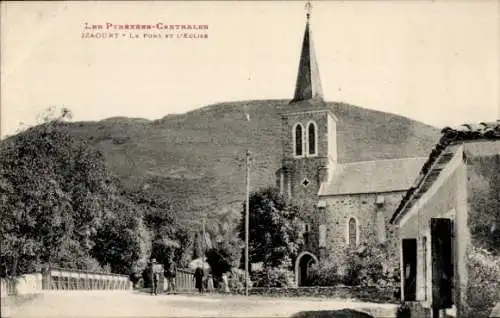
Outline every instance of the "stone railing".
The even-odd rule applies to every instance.
[[[339,286],[323,287],[304,287],[282,288],[268,288],[262,287],[252,288],[248,291],[250,295],[258,295],[272,297],[311,297],[326,298],[353,299],[362,301],[366,301],[378,303],[398,303],[399,300],[394,296],[394,289],[388,289],[372,286],[367,287],[355,286],[349,286],[337,285]]]
[[[132,288],[132,284],[128,276],[109,273],[84,271],[70,269],[50,268],[43,271],[42,278],[42,289],[47,290],[127,290]]]
[[[195,290],[195,285],[193,281],[194,271],[187,269],[178,269],[176,273],[176,290],[179,292],[190,292]]]

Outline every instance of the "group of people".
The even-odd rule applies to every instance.
[[[158,288],[162,272],[167,282],[167,292],[175,294],[176,292],[176,279],[177,269],[176,264],[172,257],[169,257],[168,262],[164,267],[160,264],[156,262],[156,259],[151,259],[150,267],[151,281],[151,291],[152,295],[158,295]],[[193,275],[193,279],[195,287],[198,290],[199,294],[203,294],[205,290],[209,293],[213,293],[215,291],[213,278],[212,275],[205,275],[204,269],[201,267],[197,267]],[[225,293],[229,293],[228,277],[224,274],[220,283],[222,291]]]
[[[203,294],[206,286],[206,291],[210,294],[215,291],[213,278],[211,274],[206,276],[202,267],[197,267],[194,273],[193,278],[195,284],[195,288],[198,290],[199,294]],[[229,287],[227,275],[223,273],[221,284],[221,288],[224,293],[229,293]]]
[[[151,293],[154,295],[158,295],[158,287],[162,271],[167,281],[167,291],[171,293],[176,293],[176,284],[175,284],[177,269],[176,264],[172,257],[169,257],[168,263],[165,268],[156,262],[156,259],[153,258],[151,261]]]

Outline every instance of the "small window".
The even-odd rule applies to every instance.
[[[303,154],[303,129],[301,124],[297,124],[295,128],[294,138],[295,140],[295,155],[298,156],[302,156]]]
[[[350,218],[348,225],[348,245],[352,247],[357,245],[357,224],[356,219],[352,218]]]
[[[305,224],[304,231],[307,232],[305,233],[310,232],[310,225],[309,224]]]
[[[312,121],[308,126],[308,154],[311,155],[316,155],[316,126]]]
[[[307,222],[305,225],[304,223],[304,231],[303,235],[304,243],[307,247],[308,246],[310,242],[310,226]]]

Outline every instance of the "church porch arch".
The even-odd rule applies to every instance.
[[[305,251],[299,254],[295,262],[295,277],[297,286],[299,287],[308,285],[308,281],[310,266],[316,263],[319,263],[318,259],[315,255],[310,252]]]

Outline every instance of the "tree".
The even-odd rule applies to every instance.
[[[133,208],[124,206],[122,212],[108,215],[103,226],[99,229],[94,238],[95,245],[92,250],[92,254],[102,265],[109,265],[111,272],[128,275],[137,270],[135,265],[145,256],[141,247],[141,241],[147,234],[144,233],[145,229],[140,215],[134,214]]]
[[[107,169],[103,155],[97,150],[89,146],[85,140],[73,137],[63,120],[71,113],[63,108],[61,116],[55,118],[51,115],[43,117],[44,123],[1,141],[0,146],[0,215],[2,219],[0,226],[1,242],[0,261],[1,275],[16,275],[36,270],[39,265],[43,263],[70,268],[90,269],[95,270],[97,263],[94,257],[98,257],[102,265],[108,265],[121,273],[130,270],[141,257],[147,247],[146,236],[141,231],[142,210],[120,193],[121,184]],[[120,257],[112,255],[118,250],[125,252]],[[94,253],[100,248],[100,253]]]
[[[207,259],[207,262],[210,266],[213,275],[216,280],[220,280],[223,274],[231,270],[233,261],[234,263],[234,258],[229,251],[225,248],[212,248],[207,251],[206,255]]]
[[[249,254],[250,262],[263,262],[264,266],[269,267],[275,267],[281,265],[283,259],[287,256],[292,259],[295,257],[302,243],[300,232],[299,208],[290,203],[281,195],[277,189],[271,188],[266,188],[251,194],[249,204]],[[241,240],[245,241],[245,208],[242,212],[242,217],[239,228],[239,236]]]
[[[96,210],[87,210],[85,218],[74,217],[78,195],[70,190],[67,181],[82,174],[85,170],[79,170],[78,161],[85,161],[81,151],[84,145],[78,145],[68,133],[60,128],[64,115],[51,121],[30,129],[16,136],[3,140],[0,144],[0,196],[2,203],[2,223],[0,231],[2,235],[2,248],[0,263],[2,274],[16,275],[20,272],[32,271],[42,262],[54,263],[66,262],[72,258],[75,266],[82,266],[87,256],[85,252],[73,253],[86,236],[82,228],[85,221],[89,234],[98,222],[99,214]],[[74,235],[76,231],[81,232],[81,236]],[[66,110],[63,114],[69,114]]]
[[[168,265],[170,255],[174,256],[174,260],[179,264],[184,258],[183,252],[190,243],[188,235],[179,227],[176,221],[172,205],[168,199],[161,199],[154,196],[149,192],[142,189],[141,190],[127,191],[126,195],[137,205],[141,207],[144,212],[143,215],[144,223],[151,235],[152,239],[151,253],[150,257],[155,258],[157,261],[165,266]]]

